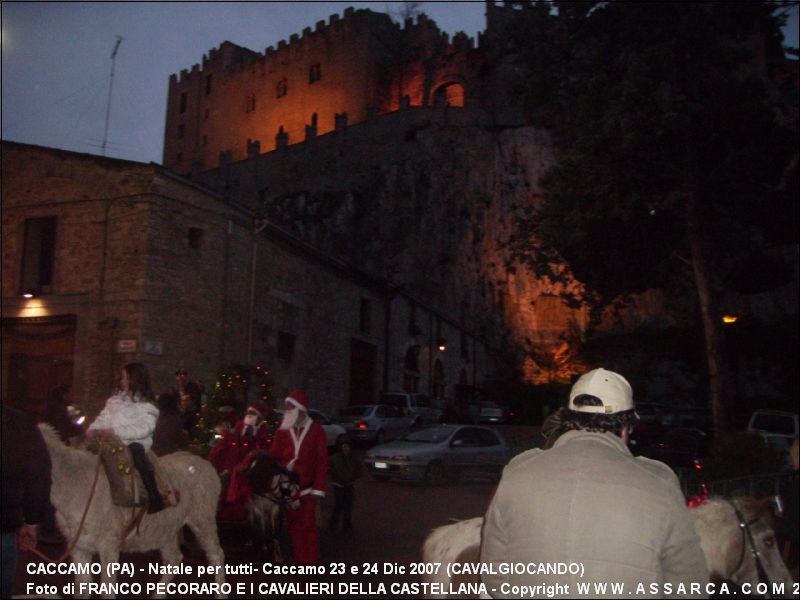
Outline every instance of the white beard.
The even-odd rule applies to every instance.
[[[287,430],[293,427],[296,423],[298,419],[299,414],[299,410],[295,408],[291,410],[286,410],[283,415],[281,423],[279,429],[283,430]]]

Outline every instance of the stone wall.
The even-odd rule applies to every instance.
[[[537,203],[537,181],[552,160],[547,134],[529,127],[495,129],[481,111],[448,107],[414,108],[410,107],[319,138],[314,141],[271,152],[197,175],[199,180],[270,218],[274,223],[326,253],[362,267],[377,277],[384,277],[454,319],[493,348],[504,348],[518,366],[522,361],[519,350],[555,348],[571,320],[582,329],[586,324],[586,313],[568,309],[558,298],[564,288],[539,277],[514,259],[508,246],[516,217]],[[568,290],[580,298],[580,287],[574,283]]]

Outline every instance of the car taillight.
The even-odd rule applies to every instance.
[[[696,459],[692,462],[694,462],[694,466],[695,470],[700,471],[702,471],[703,470],[703,466],[701,461],[697,459]]]
[[[361,429],[366,429],[368,428],[368,424],[367,423],[362,421],[358,423],[358,428]]]

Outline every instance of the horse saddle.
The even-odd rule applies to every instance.
[[[113,504],[124,507],[137,507],[146,506],[148,498],[145,486],[139,473],[134,464],[130,449],[115,435],[97,444],[96,449],[100,456],[110,487],[111,495]],[[154,469],[156,484],[166,506],[176,506],[180,499],[180,492],[172,484],[158,458],[152,451],[148,451],[147,457]]]

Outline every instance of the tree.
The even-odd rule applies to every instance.
[[[768,244],[766,225],[787,209],[786,195],[775,194],[796,151],[796,133],[780,126],[766,75],[764,55],[780,53],[782,17],[778,5],[768,2],[734,3],[660,3],[594,2],[586,3],[556,3],[558,14],[541,2],[508,26],[505,52],[511,52],[523,75],[519,85],[530,121],[551,131],[557,163],[541,180],[542,196],[539,206],[520,219],[514,246],[538,273],[561,280],[564,271],[554,266],[567,262],[573,275],[589,287],[596,307],[622,296],[655,287],[668,289],[691,280],[703,325],[711,405],[717,430],[726,430],[726,392],[716,302],[732,270],[753,248]]]

